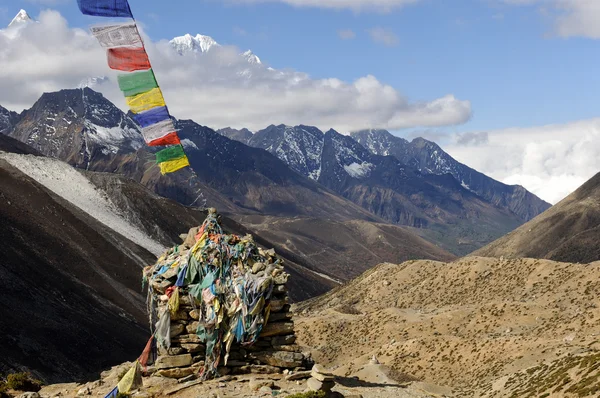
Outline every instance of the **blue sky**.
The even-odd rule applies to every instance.
[[[420,135],[435,141],[458,160],[507,184],[519,184],[554,204],[600,171],[600,114],[597,97],[600,90],[600,0],[173,0],[129,0],[134,13],[150,40],[146,44],[170,109],[177,118],[190,118],[210,127],[247,127],[255,131],[271,124],[308,124],[345,133],[362,128],[379,127],[408,138]],[[103,50],[92,37],[76,33],[72,27],[85,29],[103,19],[81,16],[75,0],[0,0],[0,26],[6,26],[22,7],[41,22],[12,31],[0,29],[0,105],[19,112],[31,106],[43,92],[75,87],[93,76],[108,76],[100,86],[93,86],[121,108],[126,109]],[[188,33],[209,35],[224,46],[196,57],[195,53],[179,56],[165,40]],[[251,65],[238,53],[250,49],[275,71],[261,65]]]
[[[314,78],[334,77],[349,81],[372,73],[382,83],[391,85],[412,101],[424,101],[450,94],[471,102],[474,117],[464,126],[439,128],[441,130],[488,130],[568,122],[598,116],[597,94],[600,90],[600,41],[579,37],[564,38],[553,34],[551,18],[536,5],[516,7],[491,0],[427,0],[388,12],[343,10],[315,8],[300,8],[277,2],[253,4],[226,3],[214,0],[165,1],[161,0],[130,0],[132,10],[153,40],[167,39],[187,33],[211,35],[220,43],[236,45],[242,50],[251,49],[265,62],[276,68],[290,68],[310,74]],[[81,16],[74,0],[0,0],[1,25],[6,25],[22,7],[35,17],[42,10],[50,7],[59,10],[72,26],[87,27],[93,18]],[[378,28],[392,38],[390,43],[375,42],[368,31]],[[356,36],[352,39],[341,39],[338,32],[350,29]]]

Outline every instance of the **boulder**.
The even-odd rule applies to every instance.
[[[183,333],[186,328],[183,324],[179,324],[177,323],[173,324],[173,322],[170,327],[170,337],[172,338],[177,336]]]
[[[190,318],[197,321],[198,319],[199,321],[199,314],[198,310],[193,310],[188,314]]]
[[[249,382],[249,386],[252,391],[257,391],[263,387],[267,387],[271,388],[274,386],[274,382],[271,380],[260,379],[252,378]]]
[[[157,374],[163,377],[178,379],[182,379],[182,378],[190,376],[194,373],[195,369],[196,368],[188,367],[186,368],[180,368],[162,369],[157,371]]]
[[[205,347],[204,344],[198,343],[192,343],[186,344],[188,343],[182,343],[181,346],[183,349],[190,353],[194,353],[194,354],[205,351]]]
[[[245,366],[237,367],[232,367],[232,373],[235,374],[276,374],[280,373],[281,369],[273,366],[265,365],[249,365]]]
[[[193,344],[201,343],[200,337],[198,335],[194,334],[188,334],[186,335],[180,335],[171,339],[171,341],[175,343],[186,344],[190,344],[195,343]]]
[[[331,375],[325,375],[312,370],[311,372],[311,376],[316,379],[322,382],[329,382],[334,381],[334,377]]]
[[[269,323],[265,326],[260,335],[261,337],[265,337],[294,334],[294,322],[272,322],[274,323]]]
[[[196,334],[197,329],[199,325],[199,321],[195,321],[190,323],[186,326],[186,329],[187,333],[192,334]]]
[[[184,367],[192,365],[192,356],[189,354],[182,354],[184,355],[168,356],[163,356],[158,358],[155,365],[157,369],[166,369],[180,367]]]
[[[312,369],[312,371],[313,371],[320,374],[328,376],[333,376],[333,372],[327,369],[323,366],[319,364],[315,364]]]
[[[335,382],[322,382],[316,379],[311,377],[312,378],[308,379],[307,384],[308,388],[312,391],[321,391],[330,392],[333,387],[335,386]]]
[[[198,227],[195,227],[190,229],[183,242],[183,246],[186,246],[186,248],[192,248],[196,243],[196,238],[195,238],[198,233],[199,229]]]
[[[283,299],[274,299],[270,301],[271,308],[271,312],[275,313],[281,311],[287,303],[287,298]]]
[[[311,371],[299,371],[287,375],[285,378],[286,381],[294,381],[298,380],[307,379],[311,377]]]
[[[288,335],[276,336],[272,337],[271,344],[275,346],[275,345],[279,346],[280,345],[290,345],[294,344],[296,340],[296,336],[294,334],[290,334]]]
[[[302,354],[293,352],[283,351],[264,351],[250,354],[250,357],[257,359],[262,363],[264,363],[273,366],[285,368],[292,368],[301,366],[304,358]]]

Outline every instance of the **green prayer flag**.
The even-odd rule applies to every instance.
[[[124,93],[125,97],[129,97],[144,93],[158,87],[153,70],[149,69],[150,70],[120,75],[118,77],[118,83],[121,90]]]
[[[167,148],[156,153],[156,163],[159,164],[161,163],[179,159],[186,157],[185,153],[183,149],[182,145],[174,145]]]

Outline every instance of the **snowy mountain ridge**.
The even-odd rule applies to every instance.
[[[189,54],[200,54],[209,52],[211,49],[221,47],[221,45],[214,39],[210,36],[199,34],[195,36],[186,33],[185,35],[176,37],[168,42],[171,46],[178,54],[183,56]],[[250,49],[240,54],[240,56],[246,59],[249,64],[262,64],[260,58],[254,54]]]
[[[16,15],[8,26],[8,28],[14,27],[23,24],[30,22],[34,21],[33,20],[24,9],[21,9],[17,15]]]

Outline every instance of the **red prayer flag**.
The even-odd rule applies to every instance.
[[[129,72],[141,70],[146,70],[152,68],[147,54],[144,48],[124,47],[116,48],[109,49],[107,53],[109,66],[111,69]]]
[[[149,146],[163,146],[180,144],[180,140],[176,132],[173,132],[161,138],[154,140],[147,144]]]

